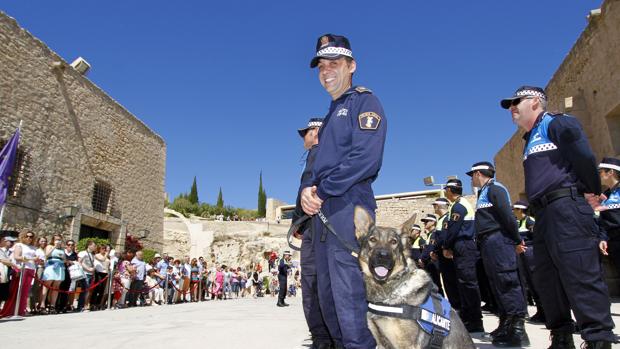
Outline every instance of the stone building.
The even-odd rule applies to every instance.
[[[553,76],[545,88],[549,99],[548,107],[550,111],[567,113],[579,118],[598,162],[605,156],[620,157],[620,58],[620,0],[605,0],[600,10],[600,14],[592,13],[589,17],[589,23]],[[522,163],[524,142],[522,138],[524,132],[519,129],[495,156],[498,179],[510,189],[513,200],[518,198],[525,199],[524,178]],[[620,296],[620,271],[614,271],[612,266],[605,257],[604,261],[610,293],[615,296]]]
[[[72,67],[43,43],[18,25],[15,20],[0,11],[0,145],[5,144],[22,120],[21,137],[17,165],[10,182],[8,202],[1,229],[10,231],[31,228],[39,234],[61,233],[76,240],[85,237],[109,237],[114,245],[122,245],[127,233],[143,238],[146,246],[160,249],[163,231],[164,183],[166,152],[165,141],[146,125]]]

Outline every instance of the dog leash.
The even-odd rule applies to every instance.
[[[347,241],[342,238],[335,230],[327,218],[320,209],[317,215],[328,231],[334,235],[339,241],[349,252],[353,257],[358,258],[360,250],[356,247],[352,245]],[[325,242],[326,238],[326,234],[324,231],[321,237],[321,242]]]
[[[309,219],[311,218],[311,217],[307,215],[303,215],[303,216],[294,221],[291,225],[287,233],[287,242],[290,248],[296,251],[301,251],[300,247],[297,246],[293,244],[291,238],[294,234],[294,233],[298,231],[299,227]]]

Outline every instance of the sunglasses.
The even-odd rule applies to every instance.
[[[535,98],[536,97],[529,96],[531,97],[525,97],[513,100],[511,103],[511,106],[516,106],[522,102],[524,100]]]
[[[68,243],[65,245],[70,246],[74,246],[74,244],[72,243]]]
[[[26,235],[26,238],[34,238],[34,235]]]

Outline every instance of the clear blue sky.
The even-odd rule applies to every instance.
[[[259,173],[262,169],[267,195],[293,203],[301,171],[302,142],[295,130],[305,124],[308,117],[326,114],[330,100],[309,65],[318,36],[330,32],[349,37],[358,66],[353,83],[371,88],[382,101],[389,124],[383,167],[374,187],[376,195],[425,189],[421,178],[433,174],[437,180],[456,174],[462,179],[472,162],[490,160],[516,129],[497,102],[523,83],[545,86],[585,27],[588,11],[600,6],[601,0],[520,2],[496,1],[263,1],[4,1],[0,8],[69,62],[81,55],[94,67],[87,77],[163,137],[167,145],[166,190],[172,198],[190,188],[193,177],[197,175],[200,201],[215,203],[220,185],[227,205],[256,209]]]

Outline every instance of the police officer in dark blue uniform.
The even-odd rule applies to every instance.
[[[431,259],[430,253],[435,250],[436,246],[437,220],[437,216],[434,214],[428,214],[421,219],[427,232],[427,243],[423,248],[418,263],[431,277],[438,289],[438,293],[443,296],[445,296],[441,281],[441,277],[439,269],[438,261]]]
[[[497,330],[491,332],[494,345],[500,347],[519,347],[523,345],[529,345],[529,339],[525,331],[524,320],[527,312],[527,308],[518,272],[517,253],[523,253],[523,246],[513,214],[508,190],[500,183],[494,179],[495,171],[493,164],[489,162],[479,162],[474,164],[467,173],[472,179],[472,186],[479,188],[475,216],[476,238],[481,254],[485,270],[489,279],[491,290],[498,303],[500,322]]]
[[[286,295],[288,290],[287,285],[288,273],[291,266],[291,255],[290,251],[284,251],[283,256],[280,260],[278,267],[278,277],[279,289],[277,306],[282,307],[290,305],[285,302]]]
[[[600,214],[599,224],[601,229],[602,237],[600,245],[601,253],[609,256],[613,265],[620,274],[620,160],[615,158],[605,157],[598,166],[600,178],[602,183],[606,188],[604,200],[599,210]]]
[[[528,207],[528,203],[522,200],[517,200],[513,206],[513,212],[516,219],[519,230],[520,237],[524,244],[525,251],[519,255],[520,274],[522,274],[522,285],[525,285],[535,304],[537,309],[536,313],[528,319],[532,322],[545,322],[544,310],[533,279],[534,267],[534,260],[533,233],[535,221],[532,217],[527,214]]]
[[[436,199],[432,204],[435,214],[438,216],[437,229],[435,233],[435,242],[434,247],[429,253],[432,260],[437,260],[445,291],[452,307],[457,310],[461,310],[461,305],[456,274],[456,270],[454,264],[453,259],[449,259],[444,256],[442,247],[447,233],[448,218],[448,214],[450,202],[445,198],[441,197]]]
[[[354,207],[359,204],[369,212],[375,212],[376,204],[371,184],[377,178],[382,162],[387,125],[387,121],[382,107],[376,96],[368,88],[352,86],[352,76],[357,68],[348,39],[340,35],[326,34],[319,38],[316,47],[316,55],[311,62],[311,68],[317,67],[320,83],[332,98],[328,114],[319,133],[319,143],[312,173],[312,186],[302,189],[301,203],[305,213],[312,215],[322,212],[341,239],[352,245],[357,245],[354,232]],[[361,271],[357,260],[336,236],[328,232],[326,225],[316,216],[313,220],[315,238],[313,240],[316,256],[318,294],[323,315],[336,347],[353,348],[376,348],[376,343],[367,326],[366,316],[367,310],[366,294]]]
[[[481,305],[476,266],[479,256],[475,240],[475,228],[474,223],[475,213],[469,202],[462,197],[462,182],[458,179],[449,179],[445,188],[446,197],[451,203],[447,219],[446,235],[443,241],[443,253],[446,258],[453,259],[456,272],[458,289],[461,303],[460,315],[466,327],[469,332],[484,332],[482,320]]]
[[[614,326],[610,313],[609,293],[603,277],[598,251],[593,206],[600,206],[598,199],[602,191],[594,156],[579,121],[570,115],[546,113],[547,96],[541,87],[523,86],[516,90],[513,96],[502,100],[500,104],[505,109],[510,109],[513,121],[526,131],[524,153],[525,190],[536,220],[534,231],[535,284],[540,286],[540,295],[545,312],[547,328],[551,330],[552,343],[551,348],[575,348],[571,333],[573,328],[570,311],[574,312],[586,348],[611,348],[611,343],[616,340],[612,330]]]
[[[332,347],[332,341],[320,310],[317,288],[317,277],[315,256],[312,243],[313,235],[311,220],[307,220],[297,228],[297,234],[301,235],[302,241],[300,253],[302,300],[305,318],[312,338],[312,345],[311,349],[327,349]],[[323,118],[311,118],[305,127],[298,130],[299,135],[304,139],[304,148],[307,152],[305,167],[301,177],[301,182],[292,219],[293,223],[305,215],[301,206],[300,199],[301,190],[311,184],[311,170],[315,159],[318,142],[318,132],[323,122]]]

